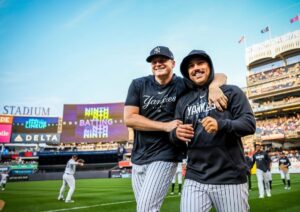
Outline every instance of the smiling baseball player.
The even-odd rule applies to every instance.
[[[183,95],[187,88],[182,78],[176,76],[173,72],[173,68],[175,67],[175,63],[173,54],[168,47],[162,46],[158,46],[151,50],[150,54],[146,59],[151,65],[153,75],[151,75],[133,80],[129,88],[124,109],[124,120],[127,126],[134,129],[134,146],[132,152],[132,185],[137,205],[137,212],[158,212],[168,191],[169,186],[176,170],[177,165],[185,156],[184,151],[187,146],[183,143],[174,144],[170,141],[169,134],[181,121],[174,120],[174,112],[178,98]],[[221,105],[226,106],[226,98],[217,86],[217,90],[222,94]],[[223,80],[220,84],[224,84]]]
[[[181,212],[210,211],[213,205],[217,211],[241,211],[245,212],[249,210],[247,176],[248,169],[245,161],[241,137],[255,132],[255,119],[250,105],[244,93],[239,87],[230,85],[224,85],[220,88],[228,98],[228,107],[222,112],[209,105],[207,96],[208,88],[214,76],[214,70],[212,61],[209,55],[205,52],[201,50],[193,50],[184,58],[180,66],[181,73],[187,79],[190,84],[190,90],[182,97],[178,101],[175,112],[175,118],[183,122],[172,133],[173,142],[180,140],[184,142],[188,142],[188,162],[186,175],[181,198]]]

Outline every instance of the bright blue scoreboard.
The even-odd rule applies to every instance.
[[[12,133],[11,142],[16,143],[42,143],[59,143],[60,137],[58,133],[58,121],[59,121],[58,117],[14,117],[12,128]]]
[[[12,129],[13,133],[57,133],[58,127],[58,118],[40,117],[14,117],[13,125]]]

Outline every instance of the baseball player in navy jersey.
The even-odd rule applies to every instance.
[[[271,160],[266,152],[262,150],[262,148],[261,144],[256,144],[256,151],[254,155],[253,156],[253,161],[252,168],[255,162],[256,164],[256,173],[259,191],[259,198],[264,198],[265,194],[265,190],[268,197],[271,197],[271,192],[270,188],[269,181],[268,173],[267,173],[270,169],[270,164]]]
[[[177,166],[177,168],[174,176],[172,180],[171,195],[173,195],[175,190],[176,179],[177,179],[178,185],[178,195],[181,195],[182,181],[182,162],[179,162]]]
[[[4,171],[6,172],[1,173],[1,181],[0,182],[1,190],[4,191],[6,186],[7,180],[9,176],[8,171]]]
[[[205,52],[201,50],[192,50],[183,60],[180,67],[182,75],[187,79],[190,84],[190,91],[178,100],[175,113],[175,118],[184,122],[172,131],[172,140],[177,143],[181,141],[188,142],[188,157],[187,168],[181,201],[181,212],[208,211],[214,206],[217,211],[249,211],[247,176],[248,169],[246,164],[241,137],[255,133],[255,121],[253,113],[249,103],[245,95],[241,89],[236,86],[230,85],[224,85],[220,87],[228,99],[228,104],[227,109],[222,112],[217,110],[214,106],[208,104],[207,89],[211,82],[214,76],[214,70],[212,61],[209,55]]]
[[[63,175],[63,183],[59,193],[58,200],[65,200],[66,203],[72,203],[75,201],[71,199],[73,194],[75,190],[75,180],[74,175],[76,171],[76,165],[84,166],[83,162],[84,161],[80,159],[79,160],[77,155],[73,155],[72,157],[67,163],[64,174]],[[67,185],[69,186],[69,190],[66,199],[64,199],[64,194],[66,186]]]
[[[281,178],[283,182],[285,189],[291,190],[291,184],[289,170],[289,166],[291,166],[290,160],[288,158],[283,151],[282,153],[281,151],[279,161],[279,166]]]
[[[124,120],[127,126],[134,129],[134,143],[132,153],[132,184],[135,197],[137,204],[137,211],[142,212],[159,211],[177,167],[177,162],[181,161],[185,156],[186,145],[183,143],[174,143],[170,141],[169,132],[178,126],[181,122],[174,119],[174,114],[176,103],[179,97],[183,95],[187,88],[183,79],[173,74],[173,69],[175,65],[173,54],[167,47],[162,46],[158,46],[152,49],[146,60],[151,64],[153,75],[151,75],[133,80],[129,88],[125,104],[124,113]],[[219,108],[226,107],[227,99],[218,87],[226,82],[224,75],[219,75],[219,78],[210,89],[210,94],[217,94],[211,96],[211,99]]]

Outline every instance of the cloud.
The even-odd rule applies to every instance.
[[[73,17],[63,25],[65,26],[63,27],[68,28],[73,28],[77,26],[79,24],[85,20],[89,17],[96,13],[101,7],[105,5],[108,1],[104,0],[102,1],[96,1],[96,3],[92,4],[84,10],[82,11],[74,17]]]

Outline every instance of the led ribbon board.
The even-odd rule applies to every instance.
[[[58,133],[58,118],[56,117],[14,117],[14,119],[12,129],[12,133],[11,142],[16,143],[59,143],[60,139],[60,135]]]

